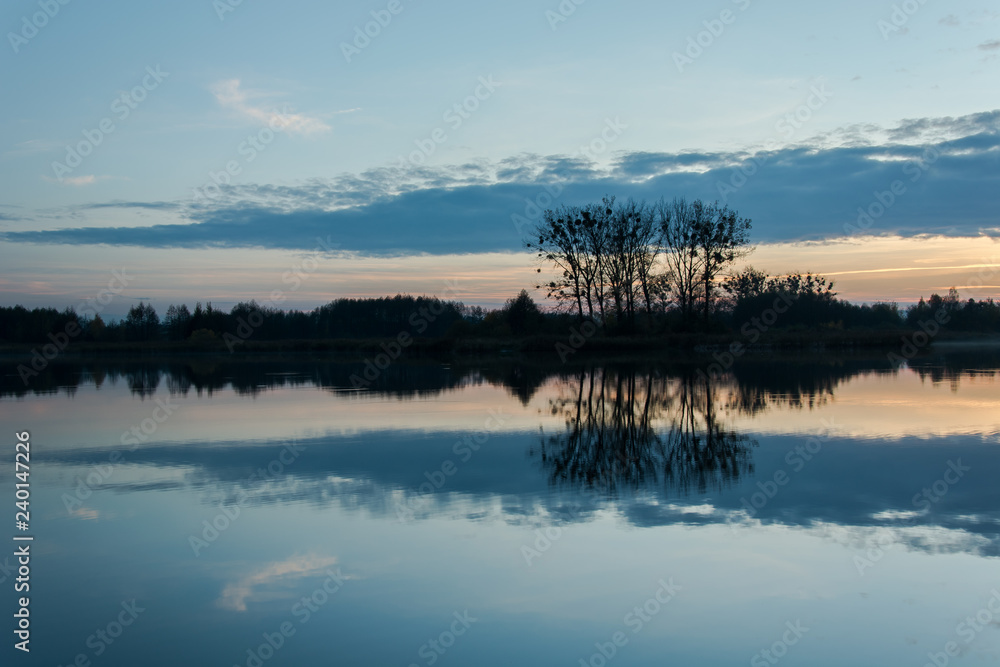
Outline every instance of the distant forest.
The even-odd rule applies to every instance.
[[[366,299],[339,299],[308,312],[276,309],[250,301],[237,304],[229,312],[198,303],[192,310],[185,305],[171,305],[162,317],[148,304],[138,303],[123,320],[106,322],[98,315],[88,319],[71,309],[0,307],[0,342],[8,344],[48,343],[63,334],[74,340],[97,342],[185,341],[237,345],[244,341],[398,338],[402,333],[417,338],[495,338],[540,335],[565,335],[580,322],[577,314],[557,311],[543,312],[524,290],[499,309],[489,310],[431,297],[400,296]],[[656,310],[640,319],[635,328],[607,326],[604,335],[626,334],[655,335],[684,332],[731,333],[744,336],[772,329],[777,331],[918,329],[921,322],[944,321],[942,328],[955,332],[1000,333],[1000,304],[990,301],[961,300],[954,289],[945,297],[936,294],[904,310],[891,303],[857,305],[837,298],[831,284],[820,277],[796,275],[764,279],[756,272],[726,281],[716,309],[707,323],[700,314],[690,320],[676,308]],[[777,313],[772,308],[778,299],[785,312]],[[752,278],[750,289],[743,283]]]
[[[246,341],[412,338],[497,338],[542,335],[565,336],[576,327],[609,336],[657,336],[679,333],[739,334],[753,343],[766,331],[801,331],[943,329],[954,332],[1000,333],[1000,306],[991,299],[962,301],[954,288],[945,296],[934,294],[905,309],[892,302],[859,305],[837,298],[833,283],[818,275],[796,273],[773,276],[749,266],[736,272],[734,265],[753,251],[749,237],[752,222],[724,205],[679,199],[648,203],[606,197],[599,203],[546,210],[526,237],[525,246],[536,254],[539,275],[549,272],[556,279],[537,285],[553,303],[553,308],[540,308],[525,289],[494,311],[434,297],[401,295],[367,299],[341,298],[309,311],[285,310],[251,301],[238,303],[227,312],[206,303],[170,305],[162,315],[147,303],[135,304],[121,321],[104,321],[97,308],[81,313],[71,309],[0,307],[0,344],[54,343],[62,348],[63,339],[103,342],[189,341],[195,343],[224,343],[231,349]]]

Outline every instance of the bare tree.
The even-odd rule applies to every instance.
[[[704,297],[704,315],[706,322],[710,316],[714,281],[719,275],[737,259],[745,256],[753,250],[749,237],[751,226],[751,220],[747,218],[740,218],[737,212],[724,205],[717,203],[706,205],[697,200],[697,214],[694,219],[693,240],[702,257],[701,274]]]
[[[597,306],[597,316],[603,324],[605,320],[605,301],[607,294],[607,258],[609,250],[609,222],[611,211],[606,200],[598,204],[591,204],[580,209],[581,228],[586,258],[581,268],[583,279],[587,293],[588,304],[591,306],[590,317],[595,318],[593,304]]]
[[[613,307],[616,321],[621,327],[634,328],[637,310],[643,307],[651,320],[653,305],[668,285],[686,319],[693,319],[698,298],[703,298],[705,319],[711,314],[714,284],[720,273],[737,258],[748,252],[749,220],[743,219],[727,207],[682,199],[661,200],[652,206],[631,199],[617,205],[614,197],[606,196],[598,203],[580,207],[563,207],[546,211],[532,238],[525,244],[561,273],[561,278],[548,284],[550,297],[575,304],[580,317],[599,318],[606,323],[609,308]],[[666,276],[659,275],[656,270],[661,255],[665,257]]]
[[[639,302],[644,303],[647,314],[651,314],[653,293],[652,271],[660,250],[658,239],[658,230],[655,225],[652,210],[644,203],[631,199],[614,207],[610,227],[611,251],[609,255],[609,276],[619,318],[624,317],[630,326],[634,326]],[[608,204],[614,201],[605,199]]]
[[[611,301],[618,322],[633,324],[637,299],[645,297],[647,312],[651,310],[652,291],[650,273],[657,254],[650,249],[656,242],[657,231],[648,208],[644,204],[633,201],[616,205],[614,197],[604,197],[601,202],[580,207],[564,207],[546,211],[533,239],[525,245],[537,251],[539,258],[552,264],[562,275],[560,280],[549,283],[549,296],[561,300],[575,302],[580,317],[598,318],[604,322],[607,315],[606,304]]]
[[[593,309],[590,300],[590,291],[587,287],[584,267],[587,251],[582,234],[583,222],[579,208],[564,207],[554,210],[546,210],[541,221],[535,229],[532,238],[525,242],[527,248],[536,251],[538,258],[551,262],[561,273],[560,280],[547,283],[548,296],[557,300],[575,302],[579,318],[584,318],[584,298],[588,300],[588,314],[593,317]]]
[[[703,259],[700,255],[695,235],[695,221],[702,216],[703,205],[698,201],[690,203],[684,198],[676,198],[669,202],[662,197],[653,207],[656,223],[659,228],[661,245],[663,249],[669,285],[684,318],[688,319],[692,314],[701,284],[700,277],[702,275]]]

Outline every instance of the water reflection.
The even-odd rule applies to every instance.
[[[564,432],[542,436],[537,453],[549,473],[552,482],[594,488],[613,494],[620,488],[638,489],[642,487],[663,485],[675,487],[683,493],[723,489],[738,481],[741,475],[753,472],[752,449],[758,442],[723,425],[718,414],[720,382],[690,371],[677,376],[665,376],[653,371],[641,371],[636,368],[591,368],[580,370],[576,379],[564,382],[563,395],[550,399],[551,411],[565,418],[566,426]]]
[[[162,384],[171,395],[186,396],[193,391],[198,397],[230,389],[240,396],[255,396],[270,390],[301,387],[319,387],[336,391],[356,391],[358,385],[351,378],[364,378],[365,363],[312,359],[304,356],[247,359],[229,356],[99,359],[80,361],[57,359],[26,382],[22,381],[17,364],[9,361],[0,364],[0,397],[21,397],[54,393],[74,395],[78,388],[92,386],[99,388],[124,384],[133,395],[144,397],[152,396]],[[365,389],[374,393],[408,397],[430,395],[478,381],[475,373],[452,372],[448,363],[395,363],[382,371]]]
[[[57,358],[35,374],[22,379],[24,363],[13,358],[0,359],[0,398],[61,393],[72,396],[81,387],[127,386],[132,395],[148,398],[163,386],[172,395],[208,395],[231,388],[239,396],[255,396],[269,390],[302,387],[318,387],[337,392],[359,391],[358,378],[366,378],[366,363],[302,355],[249,357],[206,355],[198,356],[75,359]],[[821,406],[832,398],[837,388],[857,377],[878,374],[896,375],[911,370],[933,383],[948,382],[955,386],[964,379],[1000,374],[1000,346],[969,349],[955,348],[916,357],[905,367],[890,362],[887,356],[820,353],[740,358],[719,380],[738,384],[737,409],[746,414],[760,413],[773,404],[796,408]],[[364,392],[406,398],[438,395],[445,391],[483,383],[503,387],[522,404],[528,403],[539,389],[554,378],[575,381],[594,366],[616,365],[604,360],[576,365],[554,364],[543,359],[496,359],[476,363],[427,360],[395,363],[379,371],[372,381],[365,379]],[[714,362],[712,358],[680,360],[665,357],[643,360],[639,366],[663,376],[692,374],[704,379],[702,371]]]
[[[872,528],[896,526],[898,514],[914,512],[913,496],[938,479],[951,458],[973,463],[975,470],[943,498],[910,518],[906,528],[932,526],[970,537],[962,548],[982,554],[999,552],[1000,497],[986,472],[997,467],[995,410],[996,396],[981,378],[996,376],[1000,362],[994,349],[970,354],[928,356],[900,369],[882,358],[820,356],[741,360],[724,377],[708,378],[698,364],[666,361],[589,363],[571,367],[507,361],[471,366],[430,362],[390,366],[367,391],[354,390],[349,380],[364,364],[298,358],[249,361],[236,359],[142,360],[53,365],[49,383],[31,387],[39,392],[101,386],[100,411],[91,393],[60,404],[61,415],[82,429],[75,440],[102,426],[101,415],[123,411],[130,397],[147,398],[157,392],[184,397],[184,421],[227,416],[223,437],[154,438],[125,457],[132,476],[121,474],[94,487],[115,492],[197,491],[207,504],[220,504],[246,493],[252,506],[295,503],[360,510],[395,520],[400,506],[417,507],[414,518],[493,516],[508,522],[557,520],[567,500],[586,492],[594,508],[608,507],[636,526],[729,523],[739,520],[747,499],[778,472],[787,472],[793,480],[747,520],[805,527],[821,524]],[[972,421],[967,406],[976,405],[979,420],[968,432],[871,432],[862,417],[876,395],[891,407],[875,407],[881,424],[892,409],[913,422],[913,379],[964,387],[954,405],[942,402],[940,392],[921,394],[949,425]],[[301,423],[306,414],[315,420],[308,434],[294,438],[306,451],[301,460],[267,484],[247,479],[269,460]],[[94,466],[106,463],[123,425],[104,446],[71,446],[39,454],[47,464]],[[847,430],[832,438],[815,460],[801,470],[791,469],[786,456],[835,415]],[[465,461],[454,447],[498,407],[519,415]],[[251,416],[273,430],[225,437]],[[208,402],[202,396],[259,397],[272,394],[251,404]],[[424,487],[449,460],[457,467],[440,484]],[[570,520],[585,521],[591,514],[583,512]],[[402,401],[384,405],[379,396]]]
[[[12,364],[2,368],[0,413],[6,424],[33,424],[32,501],[38,503],[39,566],[38,627],[59,629],[39,643],[38,664],[71,664],[103,616],[134,597],[150,613],[102,658],[102,665],[248,664],[246,650],[294,615],[293,606],[341,566],[347,582],[270,664],[326,664],[333,655],[345,664],[424,664],[417,651],[456,610],[471,609],[483,619],[449,658],[455,665],[575,664],[620,625],[621,614],[648,599],[660,577],[676,577],[686,593],[615,658],[616,664],[744,664],[787,619],[796,619],[880,658],[878,664],[922,664],[920,656],[944,646],[955,622],[936,622],[942,608],[958,618],[974,610],[1000,553],[1000,461],[996,353],[983,353],[929,356],[897,368],[883,357],[795,356],[742,359],[723,377],[705,377],[705,363],[650,359],[553,366],[519,359],[470,364],[431,362],[393,364],[364,391],[350,385],[364,364],[299,357],[147,359],[55,363],[25,388]],[[118,439],[168,397],[178,411],[132,450]],[[803,665],[853,665],[856,657],[804,642],[799,648]],[[808,461],[788,457],[820,430],[830,435]],[[930,629],[903,662],[896,658],[905,638],[928,625]],[[0,490],[10,497],[13,474],[0,463]],[[490,412],[506,416],[502,428],[481,432]],[[190,645],[203,647],[199,662],[185,657]],[[747,510],[754,495],[767,500]]]

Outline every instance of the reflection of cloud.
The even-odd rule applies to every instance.
[[[70,509],[69,514],[73,517],[81,520],[94,521],[98,520],[101,516],[100,512],[96,510],[82,507]]]
[[[235,611],[247,611],[246,602],[253,594],[255,588],[273,584],[282,580],[299,579],[320,573],[337,562],[337,558],[312,555],[290,557],[287,561],[276,562],[241,579],[225,587],[217,603],[221,607]]]
[[[888,509],[872,514],[872,519],[879,521],[890,521],[914,519],[921,516],[920,512],[909,510],[906,511],[902,510]]]
[[[241,84],[240,79],[232,79],[219,82],[213,86],[213,93],[220,105],[233,110],[263,125],[278,127],[290,132],[308,134],[330,130],[329,126],[318,119],[297,113],[286,113],[275,110],[269,110],[253,105],[249,100],[250,95],[240,88]]]
[[[994,535],[977,534],[961,528],[935,525],[871,527],[873,526],[836,524],[819,521],[806,528],[807,532],[823,536],[852,550],[863,551],[876,546],[886,549],[898,545],[909,551],[921,552],[929,554],[957,554],[961,553],[995,557],[998,546]]]
[[[420,490],[421,472],[440,465],[456,435],[428,426],[415,448],[413,431],[362,430],[364,435],[322,435],[297,441],[307,449],[301,464],[282,479],[248,487],[247,474],[273,458],[265,442],[248,438],[226,444],[204,441],[146,446],[129,458],[149,471],[142,486],[116,485],[107,489],[117,493],[145,493],[162,488],[184,469],[183,485],[215,505],[244,497],[249,506],[274,505],[329,507],[397,520],[400,508],[412,509],[412,518],[503,522],[511,525],[540,526],[589,522],[607,515],[641,528],[674,525],[769,525],[803,529],[823,524],[868,531],[902,530],[898,542],[929,552],[951,551],[1000,556],[1000,491],[990,475],[971,476],[949,490],[946,503],[934,505],[929,512],[915,512],[911,497],[926,483],[941,476],[943,462],[954,456],[984,472],[997,469],[995,422],[962,427],[988,435],[963,435],[959,432],[923,437],[934,430],[917,423],[922,437],[886,436],[885,415],[926,415],[928,407],[901,393],[890,411],[878,404],[869,411],[878,421],[849,406],[874,402],[869,396],[886,396],[887,378],[870,376],[859,366],[872,393],[837,389],[849,411],[826,414],[842,424],[851,423],[860,433],[838,437],[836,446],[824,447],[822,464],[810,464],[751,518],[743,502],[761,489],[756,485],[787,465],[783,455],[798,446],[823,413],[809,411],[800,422],[787,423],[793,411],[787,409],[767,420],[755,419],[752,426],[791,429],[785,435],[757,435],[763,444],[755,452],[759,474],[745,477],[741,486],[708,495],[682,496],[658,483],[612,497],[553,489],[543,469],[526,462],[525,449],[537,443],[536,429],[491,436],[490,451],[473,460],[441,490],[428,494]],[[950,424],[955,414],[995,414],[995,389],[980,377],[959,391],[960,402],[944,403]],[[226,587],[223,597],[234,608],[245,607],[254,590],[277,577],[277,566],[270,565]],[[106,448],[49,452],[46,465],[94,465],[107,460]],[[774,363],[761,364],[756,383],[768,388]],[[970,401],[969,391],[978,385],[990,402]],[[981,350],[966,357],[978,361],[984,357]]]

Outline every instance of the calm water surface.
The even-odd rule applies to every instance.
[[[1000,382],[1000,356],[989,350],[933,355],[896,369],[882,358],[764,359],[740,363],[723,377],[707,378],[695,363],[596,363],[548,368],[511,362],[462,367],[432,363],[391,365],[368,389],[353,389],[350,379],[361,365],[288,359],[253,362],[213,360],[56,364],[25,387],[9,362],[0,386],[0,414],[8,445],[0,466],[0,494],[10,515],[3,541],[13,545],[14,431],[32,433],[31,656],[13,650],[13,546],[0,554],[5,664],[182,665],[443,665],[832,665],[987,664],[1000,660]]]

